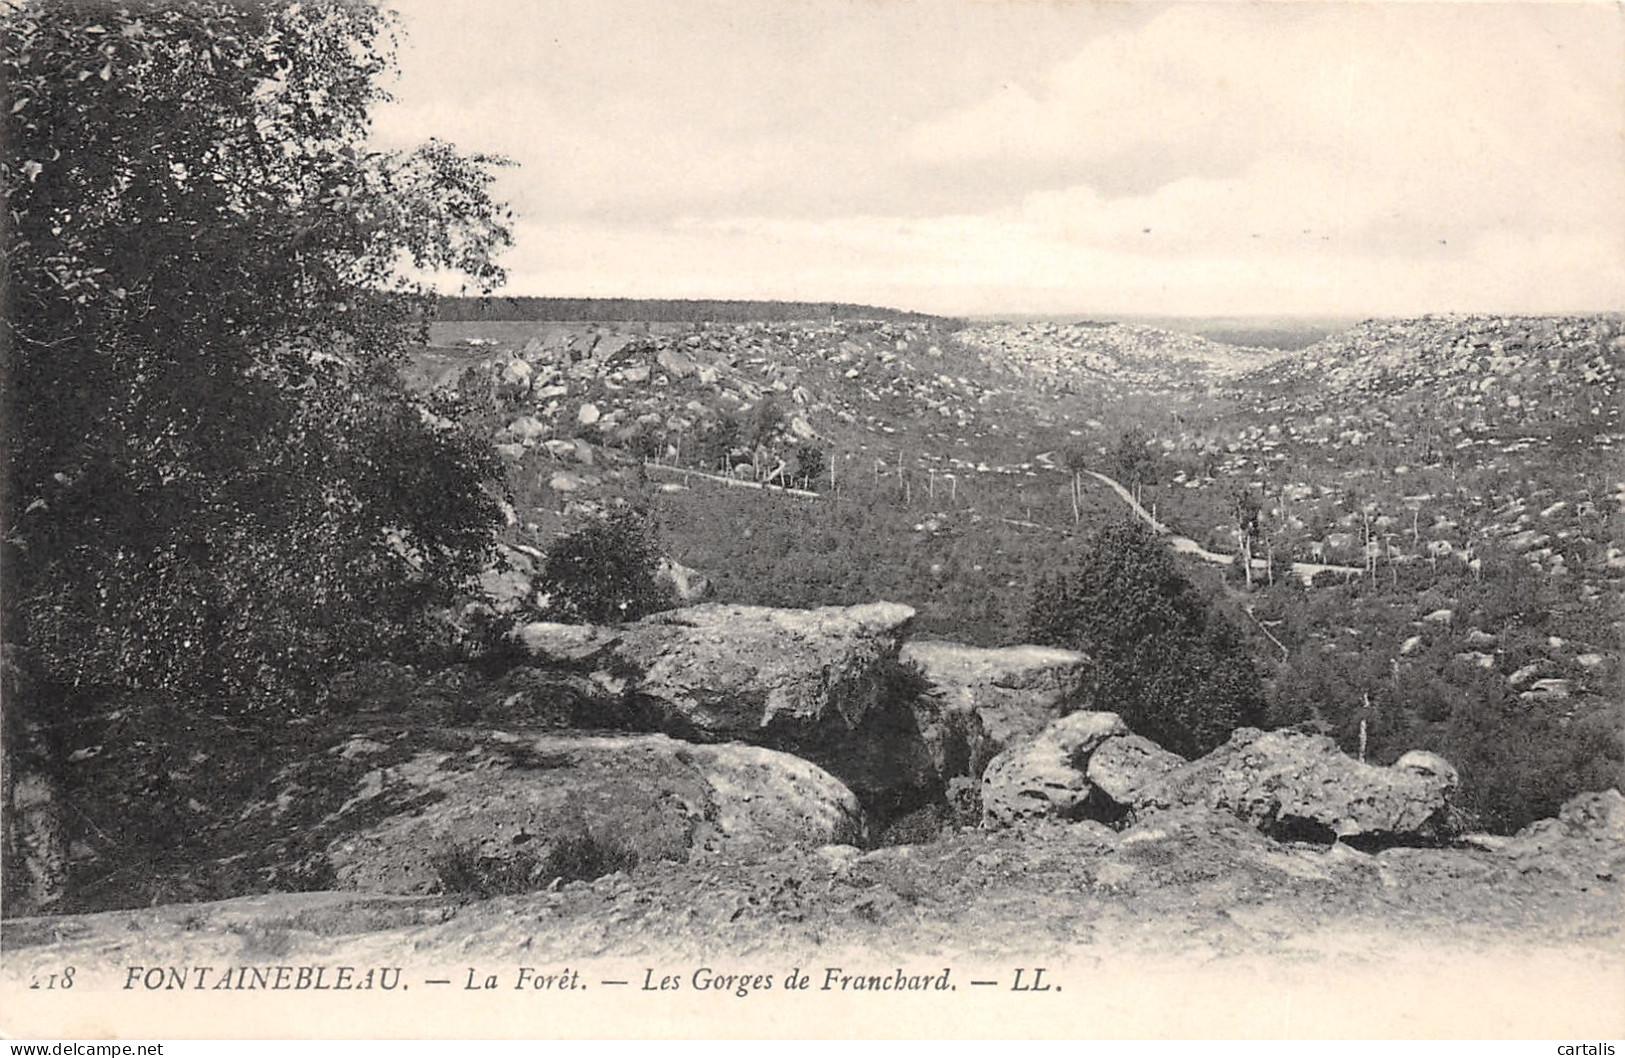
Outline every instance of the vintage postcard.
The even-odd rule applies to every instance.
[[[728,1038],[1565,1039],[1595,1055],[1625,1033],[1625,725],[1619,604],[1625,568],[1625,19],[1608,3],[1153,3],[858,0],[145,0],[0,4],[6,215],[3,522],[4,916],[0,929],[0,1033],[26,1040]]]

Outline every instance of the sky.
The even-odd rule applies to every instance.
[[[514,160],[496,188],[518,213],[506,292],[517,295],[783,299],[862,302],[947,314],[1386,315],[1460,311],[1555,312],[1625,309],[1625,10],[1613,3],[1165,3],[1004,0],[393,0],[404,31],[394,102],[375,115],[375,142],[389,148],[435,136]]]

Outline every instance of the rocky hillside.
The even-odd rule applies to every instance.
[[[965,334],[965,342],[984,352],[990,362],[1009,372],[1029,377],[1042,388],[1070,392],[1093,386],[1157,393],[1183,389],[1204,389],[1219,380],[1246,373],[1284,355],[1278,350],[1236,346],[1184,333],[1140,325],[1115,323],[1075,324],[1030,323],[1021,325],[988,325]]]
[[[459,386],[508,464],[514,504],[505,568],[491,575],[514,608],[535,603],[531,584],[559,530],[616,497],[647,505],[659,522],[668,554],[703,575],[720,601],[779,606],[848,605],[883,596],[911,604],[928,633],[990,647],[1018,641],[1033,578],[1066,559],[1080,533],[1126,514],[1118,495],[1089,476],[1074,490],[1065,460],[1081,453],[1092,469],[1122,474],[1123,438],[1137,428],[1145,508],[1211,554],[1234,556],[1246,543],[1259,566],[1250,589],[1232,562],[1229,590],[1282,719],[1320,721],[1351,752],[1363,720],[1385,761],[1416,745],[1464,758],[1469,789],[1502,789],[1483,803],[1493,826],[1509,830],[1557,809],[1566,793],[1620,781],[1616,599],[1625,573],[1625,488],[1614,453],[1625,352],[1619,318],[1448,317],[1369,321],[1295,353],[1235,347],[1155,328],[1116,324],[959,324],[932,320],[757,323],[724,325],[472,323],[439,326],[419,362],[422,383]],[[1276,587],[1289,561],[1335,567],[1307,594]],[[1509,764],[1486,732],[1509,723],[1541,759]],[[1560,790],[1526,811],[1519,789]],[[1245,540],[1237,516],[1253,504]]]

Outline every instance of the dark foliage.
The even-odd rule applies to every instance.
[[[798,446],[795,452],[796,472],[798,478],[804,486],[816,490],[820,487],[820,481],[827,472],[827,459],[823,448],[814,443],[809,442]]]
[[[1233,627],[1176,568],[1170,549],[1138,522],[1121,522],[1101,529],[1089,539],[1074,568],[1041,578],[1032,594],[1027,627],[1033,642],[1082,650],[1094,659],[1095,702],[1122,715],[1132,729],[1185,756],[1199,756],[1223,742],[1235,728],[1260,724],[1266,712],[1259,678]]]
[[[562,620],[602,623],[631,621],[671,606],[671,594],[656,581],[660,557],[647,517],[632,507],[619,507],[600,517],[594,517],[556,541],[536,582],[537,589],[551,596],[551,607]]]
[[[364,0],[244,5],[191,0],[158,6],[30,3],[7,7],[0,25],[0,57],[9,94],[0,178],[13,217],[7,238],[11,357],[6,414],[6,638],[26,645],[52,702],[85,702],[117,688],[222,696],[238,705],[289,701],[338,665],[412,649],[434,635],[427,618],[480,566],[497,510],[481,483],[498,473],[487,446],[397,383],[400,350],[421,330],[423,290],[394,276],[395,261],[462,270],[488,285],[502,278],[489,254],[509,240],[503,210],[488,198],[491,159],[465,159],[440,142],[403,154],[367,150],[367,108],[384,97],[375,80],[390,68],[389,18]]]

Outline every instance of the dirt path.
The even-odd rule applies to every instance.
[[[1210,551],[1191,539],[1174,534],[1170,528],[1159,521],[1136,500],[1128,489],[1110,477],[1094,471],[1084,471],[1087,475],[1096,479],[1111,488],[1134,513],[1157,533],[1169,537],[1171,546],[1176,553],[1189,555],[1211,564],[1234,565],[1237,556]],[[1315,563],[1291,562],[1290,566],[1292,573],[1300,578],[1307,587],[1317,574],[1328,572],[1338,573],[1348,576],[1363,576],[1366,571],[1359,567]],[[1268,563],[1261,559],[1253,559],[1253,569],[1263,570],[1268,568]]]
[[[1422,1036],[1609,1038],[1625,1032],[1620,882],[1554,858],[1517,859],[1482,850],[1396,849],[1378,854],[1271,842],[1232,820],[1193,814],[1115,834],[1096,824],[1044,825],[1018,832],[961,832],[921,846],[766,850],[760,858],[709,857],[689,864],[658,864],[542,892],[481,901],[339,893],[292,893],[72,917],[7,921],[0,996],[10,1028],[60,1036],[68,1018],[105,1018],[127,1035],[182,1036],[173,1019],[238,1017],[235,1031],[307,1032],[324,1012],[342,1034],[558,1034],[565,1018],[588,1018],[597,1034],[672,1032],[665,1017],[706,1018],[711,1032],[782,1035],[803,1023],[810,1034],[1165,1036]],[[399,967],[412,986],[404,996],[293,995],[164,990],[171,971],[241,967]],[[830,969],[857,975],[952,975],[956,991],[867,995],[823,990]],[[585,992],[517,991],[514,983],[526,966],[532,976],[580,971]],[[697,981],[725,974],[775,976],[773,988],[697,992]],[[70,964],[78,969],[72,1005],[29,985]],[[1059,992],[1014,992],[1016,968],[1030,984],[1036,967]],[[814,978],[803,994],[781,988],[791,966]],[[644,986],[675,979],[668,995]]]

